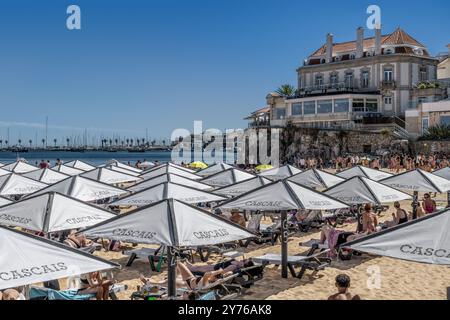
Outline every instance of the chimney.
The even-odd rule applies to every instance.
[[[381,55],[381,26],[377,26],[379,27],[375,28],[375,55]]]
[[[362,58],[364,54],[364,49],[363,45],[364,37],[364,30],[362,27],[358,27],[360,28],[357,28],[357,33],[356,52],[356,58]]]
[[[326,52],[326,62],[328,63],[332,62],[333,50],[333,35],[330,33],[327,34]]]

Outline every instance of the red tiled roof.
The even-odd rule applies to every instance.
[[[422,44],[413,38],[403,30],[399,28],[392,33],[388,35],[383,35],[381,38],[381,44],[384,45],[401,45],[401,44],[418,46],[420,47],[424,47]],[[350,42],[334,43],[333,46],[333,53],[340,53],[352,51],[356,51],[356,41],[348,41]],[[373,37],[363,39],[363,46],[365,51],[370,48],[375,48],[375,38]],[[313,53],[310,57],[320,56],[326,54],[326,44],[325,44]]]

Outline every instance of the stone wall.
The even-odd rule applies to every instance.
[[[282,132],[280,144],[283,161],[292,161],[295,156],[312,157],[321,157],[326,160],[340,155],[351,154],[366,154],[381,155],[387,152],[407,152],[411,150],[408,142],[403,140],[399,140],[388,132],[380,133],[361,131],[340,131],[300,128],[292,126],[287,126]]]
[[[416,151],[419,153],[429,154],[439,152],[443,152],[450,153],[450,141],[418,141],[413,143]]]

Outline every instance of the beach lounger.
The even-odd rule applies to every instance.
[[[151,270],[155,272],[160,272],[162,264],[166,261],[167,257],[166,248],[162,246],[158,248],[142,248],[124,251],[122,253],[130,257],[127,262],[126,266],[128,267],[132,265],[133,262],[137,259],[146,259],[149,261]],[[190,261],[193,262],[193,258],[192,249],[186,248],[182,248],[179,253],[181,258],[189,258]]]
[[[214,246],[202,246],[196,247],[196,252],[199,256],[202,262],[206,262],[209,258],[212,253],[218,254],[220,255],[224,255],[230,252],[236,252],[235,249],[239,246],[235,243],[227,243],[223,244]]]
[[[322,216],[322,214],[320,210],[310,210],[308,213],[307,217],[303,220],[298,222],[297,225],[300,231],[305,233],[310,231],[312,229],[318,229],[325,225],[326,221]]]
[[[312,270],[315,272],[325,269],[325,267],[329,266],[331,262],[331,259],[323,257],[323,254],[328,252],[329,249],[322,251],[318,253],[313,252],[317,249],[312,247],[306,256],[288,256],[288,268],[292,276],[301,279],[306,271],[307,270]],[[277,254],[267,254],[262,256],[252,258],[256,262],[265,265],[273,264],[277,266],[281,264],[281,255]],[[295,269],[296,267],[300,267],[298,274]]]

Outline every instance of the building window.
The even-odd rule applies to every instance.
[[[356,54],[355,53],[351,53],[350,55],[350,59],[352,60],[356,59]]]
[[[334,102],[334,112],[336,113],[349,112],[349,99],[336,99]]]
[[[427,102],[427,97],[418,97],[418,104],[423,104],[421,103]]]
[[[366,111],[369,112],[378,112],[378,100],[376,99],[366,99]]]
[[[276,118],[277,120],[281,120],[285,119],[286,113],[286,109],[284,108],[277,108],[276,111]]]
[[[292,104],[292,115],[295,116],[302,115],[302,103],[296,103]]]
[[[304,104],[304,115],[312,115],[316,113],[316,105],[315,101],[305,101]]]
[[[420,66],[419,75],[419,80],[422,81],[427,81],[428,79],[427,70],[426,66],[422,66],[421,68]]]
[[[361,84],[362,88],[368,88],[369,86],[369,71],[362,71],[361,76]]]
[[[384,51],[385,54],[392,54],[396,51],[392,48],[386,48]]]
[[[316,75],[315,81],[315,85],[318,87],[322,87],[323,85],[323,76],[321,75]]]
[[[440,120],[441,125],[448,126],[450,126],[450,116],[442,116],[441,115]]]
[[[384,70],[384,76],[383,78],[385,82],[392,82],[393,80],[393,69],[391,68],[387,68],[385,69]]]
[[[385,96],[384,99],[384,104],[387,105],[392,105],[392,96]]]
[[[354,113],[355,112],[363,112],[365,111],[364,100],[365,99],[353,99],[352,108]]]
[[[332,87],[336,87],[338,83],[338,74],[334,73],[333,72],[330,76],[330,83]]]
[[[428,117],[424,117],[423,119],[422,117],[422,134],[426,134],[428,132],[429,124],[429,119]]]
[[[332,113],[332,100],[319,100],[317,103],[317,113],[319,114]]]
[[[347,88],[353,88],[353,72],[346,72],[345,77],[345,84]]]

